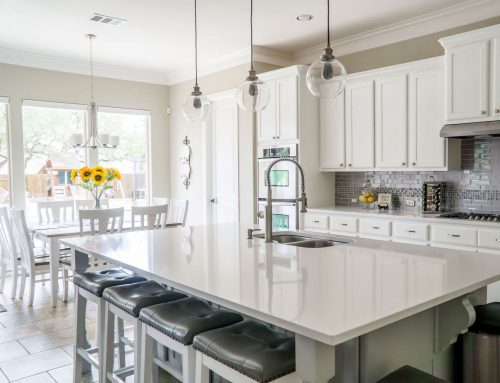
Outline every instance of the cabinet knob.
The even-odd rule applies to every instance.
[[[351,167],[353,165],[349,163],[348,166],[349,167]]]
[[[416,166],[416,162],[412,162],[412,166]]]
[[[344,167],[344,165],[345,164],[341,163],[340,162],[339,167]]]
[[[402,166],[406,166],[406,162],[402,162]]]
[[[484,109],[482,112],[481,110],[481,115],[486,115],[487,113]]]
[[[280,139],[280,136],[277,136],[277,139]]]
[[[496,110],[495,108],[495,113],[498,114],[500,114],[500,110],[498,107]]]

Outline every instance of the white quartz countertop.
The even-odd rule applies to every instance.
[[[98,256],[116,264],[199,297],[330,345],[338,344],[478,289],[500,279],[500,256],[364,239],[357,239],[346,245],[316,249],[303,248],[275,243],[265,243],[263,239],[246,240],[247,230],[251,225],[221,224],[211,225],[63,239],[62,243],[84,253]]]
[[[401,209],[384,211],[380,211],[377,209],[365,209],[358,207],[331,206],[327,207],[308,208],[308,213],[318,213],[325,214],[366,216],[364,217],[392,219],[391,218],[414,220],[420,220],[431,223],[450,224],[458,224],[471,225],[480,227],[485,226],[498,228],[500,231],[500,222],[493,222],[470,220],[466,220],[446,218],[438,218],[439,214],[434,214],[424,215],[420,212],[416,211]]]

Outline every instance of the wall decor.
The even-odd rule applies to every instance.
[[[191,149],[189,145],[191,143],[186,135],[185,138],[182,142],[183,146],[180,152],[180,160],[181,164],[180,171],[180,178],[183,185],[185,186],[186,190],[189,188],[190,182],[190,176],[191,168],[190,163]]]

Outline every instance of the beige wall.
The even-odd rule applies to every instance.
[[[170,86],[170,102],[171,112],[169,124],[170,142],[170,152],[171,196],[175,198],[185,198],[190,200],[190,213],[188,217],[188,223],[197,224],[205,222],[206,218],[204,214],[208,197],[204,183],[205,157],[206,142],[203,128],[201,123],[192,123],[187,121],[183,115],[181,109],[185,98],[192,91],[193,81],[188,81]],[[239,177],[240,205],[239,216],[241,222],[252,222],[254,213],[253,172],[254,167],[253,142],[253,122],[252,113],[240,111],[239,116]],[[199,83],[204,94],[214,93],[238,87],[248,74],[249,65],[246,64],[201,77]],[[191,141],[192,155],[191,160],[192,171],[191,185],[187,191],[179,179],[179,154],[183,139],[187,135]],[[258,72],[264,72],[278,68],[269,64],[255,63],[255,67]]]
[[[339,58],[346,68],[348,73],[354,73],[418,60],[443,55],[444,51],[438,41],[442,37],[449,36],[497,24],[500,24],[500,17],[495,17],[484,21],[424,36],[401,42],[372,49],[340,57]]]
[[[89,80],[88,76],[4,64],[0,64],[0,96],[8,96],[10,101],[11,151],[11,174],[22,174],[24,167],[22,125],[22,115],[21,108],[23,99],[68,103],[85,104],[89,103]],[[151,114],[151,141],[152,191],[154,196],[167,196],[169,192],[169,153],[168,119],[166,111],[168,104],[168,87],[166,86],[103,78],[96,78],[95,85],[95,100],[98,105],[113,107],[149,110]],[[12,185],[13,199],[15,206],[23,206],[24,184],[22,177],[17,177]]]

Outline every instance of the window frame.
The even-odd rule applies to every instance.
[[[6,111],[6,135],[7,145],[8,167],[8,180],[9,186],[8,190],[9,198],[9,206],[12,207],[13,205],[13,198],[12,189],[13,182],[12,159],[11,155],[12,151],[11,145],[12,146],[10,134],[11,129],[10,118],[10,98],[5,96],[0,96],[0,104],[5,105]]]

